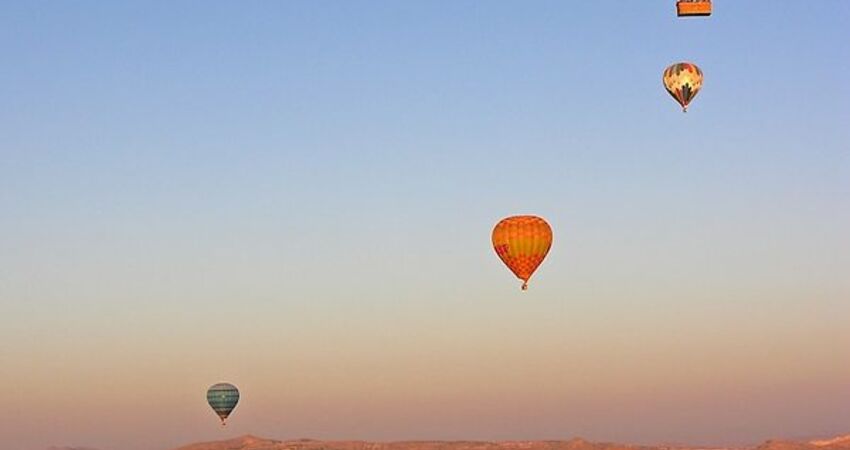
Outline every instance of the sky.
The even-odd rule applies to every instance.
[[[676,19],[673,1],[318,1],[273,2],[1,2],[0,9],[0,433],[3,449],[41,450],[50,445],[84,445],[106,450],[157,450],[249,433],[272,438],[375,439],[586,439],[638,443],[745,444],[775,437],[809,437],[850,432],[850,50],[850,3],[842,0],[763,2],[717,0],[711,18]],[[499,218],[532,213],[548,219],[554,231],[554,246],[525,293],[491,248],[490,232]],[[698,64],[705,72],[705,86],[685,115],[660,84],[663,68],[682,59]],[[238,385],[243,396],[224,431],[205,402],[205,388],[222,380]]]

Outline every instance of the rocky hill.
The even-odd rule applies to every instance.
[[[346,441],[323,441],[306,439],[296,440],[273,440],[247,435],[230,440],[191,444],[174,450],[728,450],[719,448],[710,449],[681,446],[643,446],[608,443],[594,443],[579,438],[565,441],[502,441],[498,442],[478,441],[408,441],[386,442]],[[760,445],[736,450],[850,450],[850,435],[822,440],[804,441],[769,440]]]

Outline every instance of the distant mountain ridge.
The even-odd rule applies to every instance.
[[[53,446],[46,449],[47,450],[95,450],[95,449],[88,447],[72,447],[68,446],[60,447]]]
[[[323,441],[306,439],[282,441],[262,438],[247,435],[238,438],[222,441],[193,444],[181,447],[174,450],[657,450],[657,447],[603,443],[593,443],[579,438],[566,441],[503,441],[499,442],[477,441],[406,441],[384,442],[350,441]]]
[[[810,441],[810,444],[819,447],[841,446],[845,446],[850,445],[850,434],[846,435],[838,436],[834,438],[825,440],[816,440]]]
[[[723,447],[713,447],[678,445],[647,446],[612,443],[595,443],[579,438],[562,441],[547,440],[535,441],[401,441],[389,442],[347,441],[325,441],[308,439],[288,440],[277,440],[262,438],[250,435],[247,435],[223,441],[197,443],[180,447],[173,450],[674,450],[729,450]],[[743,447],[735,447],[736,450],[850,450],[850,435],[842,435],[834,438],[808,441],[769,440],[757,446]]]

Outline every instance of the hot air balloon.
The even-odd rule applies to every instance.
[[[679,17],[700,16],[707,16],[711,15],[712,5],[710,0],[679,0],[677,3],[677,13]]]
[[[238,389],[234,385],[227,383],[217,383],[209,388],[207,392],[207,399],[209,404],[215,412],[220,418],[223,427],[226,425],[226,420],[238,403],[240,396]]]
[[[701,70],[694,64],[687,62],[680,62],[670,66],[664,71],[663,78],[663,82],[666,89],[670,95],[683,107],[683,112],[687,112],[687,108],[690,102],[697,94],[701,88],[703,83],[703,75]]]
[[[526,215],[524,216],[514,216],[503,219],[495,226],[492,235],[492,243],[498,256],[518,278],[523,281],[522,290],[526,290],[528,286],[528,280],[545,258],[551,246],[553,237],[551,228],[545,220],[536,216]]]

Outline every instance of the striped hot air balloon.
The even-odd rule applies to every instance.
[[[492,243],[498,256],[518,278],[523,281],[522,289],[526,290],[528,286],[528,280],[542,262],[551,248],[553,236],[551,228],[545,220],[536,216],[526,215],[524,216],[514,216],[503,219],[495,226],[492,235]]]
[[[238,389],[234,385],[227,383],[217,383],[209,388],[207,392],[207,401],[211,407],[219,417],[223,426],[226,426],[226,420],[238,403],[240,396]]]
[[[703,84],[703,73],[696,65],[688,62],[680,62],[670,66],[664,71],[663,78],[663,82],[666,89],[675,100],[682,106],[683,112],[687,112],[687,108],[692,99],[696,96]]]

